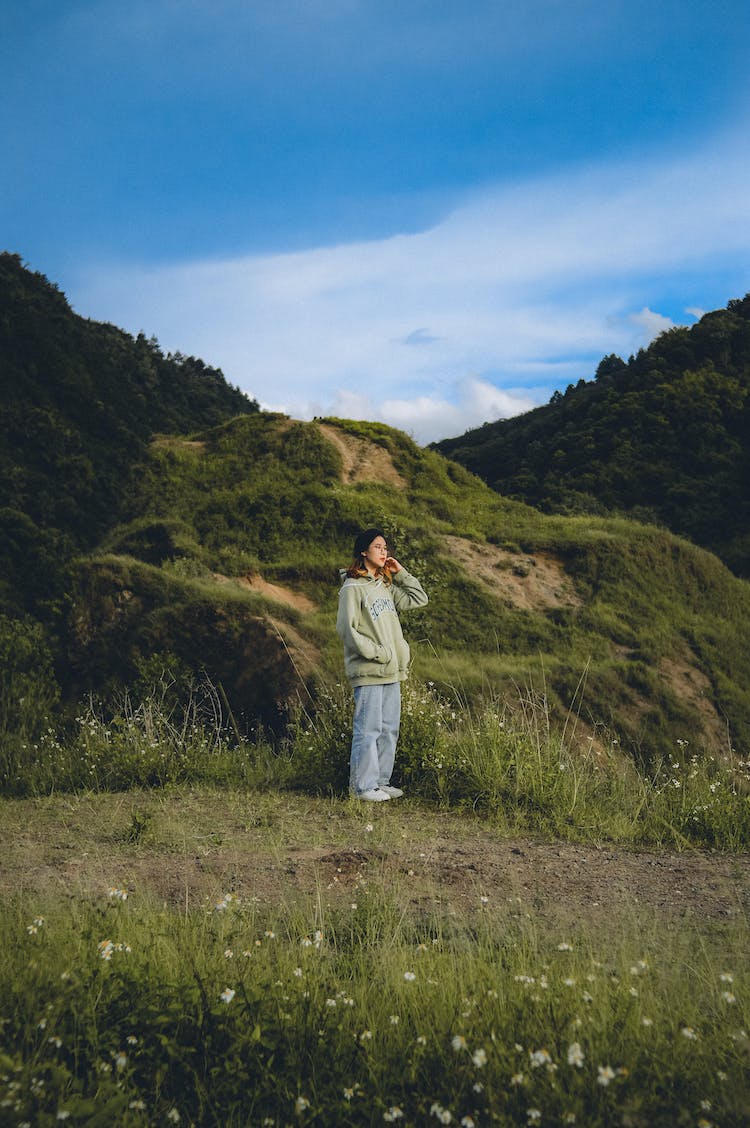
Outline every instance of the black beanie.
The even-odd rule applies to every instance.
[[[353,556],[356,560],[366,551],[371,543],[379,536],[386,540],[385,534],[380,528],[368,528],[360,533],[356,538],[354,544]]]

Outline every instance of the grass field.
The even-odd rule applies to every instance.
[[[450,810],[416,798],[367,808],[349,799],[182,785],[161,790],[74,794],[2,802],[0,972],[0,1125],[102,1124],[287,1125],[447,1124],[743,1125],[750,1115],[747,960],[750,865],[746,854],[634,849],[510,835],[487,813]]]

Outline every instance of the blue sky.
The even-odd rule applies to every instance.
[[[750,20],[742,0],[400,0],[88,0],[8,0],[0,46],[0,122],[5,157],[0,186],[0,243],[61,286],[78,313],[157,337],[165,350],[200,355],[262,403],[301,418],[323,413],[385,420],[427,442],[546,401],[555,389],[592,376],[601,357],[613,351],[627,357],[671,324],[684,324],[750,290]]]

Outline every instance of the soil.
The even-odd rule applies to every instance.
[[[393,485],[400,489],[406,489],[407,483],[397,471],[387,450],[372,441],[349,434],[329,424],[318,424],[319,431],[336,447],[342,457],[342,481],[347,484],[363,481],[373,481]]]
[[[272,793],[247,796],[178,792],[4,801],[0,807],[0,896],[105,895],[112,885],[184,910],[212,903],[227,892],[269,905],[322,894],[328,903],[351,902],[363,882],[376,881],[395,893],[409,912],[465,916],[503,905],[549,924],[585,922],[606,929],[614,914],[653,914],[675,928],[690,919],[703,926],[747,920],[750,909],[750,856],[694,851],[631,850],[612,845],[506,838],[473,816],[431,811],[403,799],[379,806]]]

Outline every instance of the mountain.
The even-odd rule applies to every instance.
[[[25,269],[19,257],[0,253],[0,536],[2,544],[0,602],[30,598],[33,607],[42,599],[46,571],[53,560],[69,556],[75,549],[95,545],[106,528],[117,521],[123,483],[131,466],[142,457],[153,432],[185,433],[238,415],[258,411],[258,405],[227,383],[221,372],[192,357],[164,356],[156,342],[141,335],[136,339],[114,326],[82,319],[71,310],[63,294],[43,276]],[[33,583],[26,573],[38,553],[49,558]]]
[[[290,704],[301,699],[312,710],[320,689],[342,678],[341,652],[334,628],[340,567],[347,565],[356,531],[374,524],[384,527],[397,557],[424,582],[431,603],[403,620],[415,654],[415,674],[464,707],[481,699],[547,709],[575,735],[582,750],[609,756],[620,750],[649,765],[687,741],[695,754],[725,755],[750,748],[749,587],[711,554],[663,529],[607,516],[548,516],[520,502],[501,497],[461,466],[384,425],[327,418],[305,423],[259,410],[199,361],[162,357],[155,345],[76,318],[54,286],[5,260],[1,303],[25,316],[3,315],[3,410],[14,424],[4,429],[2,464],[5,531],[0,636],[0,778],[5,748],[31,747],[48,728],[75,724],[76,703],[89,693],[106,704],[128,688],[133,704],[156,683],[187,692],[196,679],[210,679],[238,731],[284,724]]]
[[[525,501],[549,513],[619,513],[658,523],[716,553],[739,575],[750,576],[750,354],[750,295],[702,317],[693,327],[668,330],[627,362],[612,354],[601,361],[594,382],[581,380],[562,394],[556,392],[548,404],[517,417],[492,423],[435,444],[434,449],[466,466],[503,495]]]

